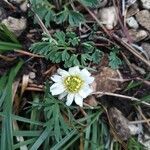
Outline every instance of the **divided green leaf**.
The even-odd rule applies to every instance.
[[[78,65],[79,66],[86,66],[87,64],[87,62],[99,63],[102,57],[102,52],[95,47],[93,42],[90,41],[82,42],[78,36],[73,32],[69,32],[65,33],[61,31],[60,32],[58,31],[52,36],[54,37],[48,37],[47,35],[44,37],[42,42],[35,43],[31,46],[30,50],[35,53],[42,55],[47,59],[52,61],[54,63],[59,63],[64,62],[64,67],[68,68],[74,66]]]
[[[113,69],[118,69],[121,64],[122,66],[122,62],[120,58],[118,57],[116,52],[110,52],[109,57],[109,66]]]

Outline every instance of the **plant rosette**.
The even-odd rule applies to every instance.
[[[55,95],[59,95],[58,98],[60,99],[64,99],[62,98],[67,97],[66,100],[66,105],[69,106],[74,102],[81,107],[83,107],[83,99],[90,95],[93,91],[92,86],[91,88],[91,84],[94,80],[94,77],[92,77],[90,72],[86,69],[85,68],[81,70],[80,70],[78,66],[74,66],[76,67],[72,67],[67,71],[64,70],[59,68],[57,71],[57,73],[51,77],[52,81],[56,82],[50,87],[50,91],[53,96]]]

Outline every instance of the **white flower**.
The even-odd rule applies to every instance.
[[[66,105],[70,106],[74,100],[75,102],[75,103],[81,107],[83,106],[83,99],[87,97],[87,96],[93,92],[93,90],[90,86],[90,84],[94,81],[94,77],[91,77],[91,74],[87,71],[89,70],[85,69],[80,70],[78,66],[73,67],[69,68],[68,72],[64,70],[60,69],[57,70],[57,74],[53,75],[51,78],[55,83],[50,87],[50,91],[52,94],[53,95],[59,95],[59,99],[63,99],[66,95],[67,97]]]

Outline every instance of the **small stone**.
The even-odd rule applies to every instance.
[[[101,69],[101,72],[97,73],[94,75],[93,76],[95,79],[93,83],[92,82],[92,86],[94,90],[94,91],[107,92],[115,92],[118,88],[119,90],[119,85],[121,84],[116,81],[110,79],[116,78],[115,79],[117,78],[121,78],[120,75],[117,70],[114,70],[108,67],[105,67]]]
[[[150,0],[141,0],[143,7],[143,8],[148,9],[150,9]]]
[[[31,79],[35,79],[36,75],[35,72],[30,72],[29,75],[30,80]]]
[[[137,0],[127,0],[126,3],[127,6],[129,7],[134,4]]]
[[[122,113],[121,111],[114,107],[113,107],[109,109],[108,112],[110,119],[111,122],[116,132],[120,137],[122,140],[128,140],[131,136],[130,130],[128,126],[129,122],[130,121],[126,118],[125,117]]]
[[[0,16],[3,14],[2,9],[1,7],[0,10]]]
[[[147,36],[148,38],[148,33],[144,30],[138,30],[138,31],[134,29],[131,29],[127,32],[129,32],[129,34],[134,42],[138,42],[145,39]]]
[[[104,8],[99,11],[99,17],[102,23],[105,25],[107,29],[112,30],[117,24],[118,19],[117,18],[117,13],[115,7],[106,7],[108,8]]]
[[[142,43],[141,47],[142,45],[142,47],[148,55],[149,59],[150,57],[150,43]]]
[[[138,29],[139,27],[138,23],[137,22],[134,17],[128,17],[130,18],[126,18],[128,19],[126,20],[129,27],[133,28],[134,29]]]
[[[139,7],[137,3],[135,3],[129,7],[127,13],[127,18],[128,18],[135,15],[135,14],[139,12]]]
[[[0,21],[2,21],[2,19],[6,17],[6,13],[4,9],[1,7],[0,8]]]
[[[24,2],[20,5],[20,9],[24,12],[26,12],[28,7],[27,4],[28,6],[28,2],[26,1]]]
[[[146,147],[145,149],[148,150],[150,150],[150,135],[146,133],[144,133],[142,137],[141,135],[138,139],[138,141]]]
[[[142,132],[139,126],[137,126],[133,124],[128,124],[128,128],[130,129],[130,134],[133,135],[137,135],[141,133],[142,133]]]
[[[149,31],[150,31],[150,12],[147,10],[141,10],[143,11],[139,11],[136,15],[136,18],[140,25]]]
[[[8,18],[3,20],[2,23],[4,23],[11,31],[15,33],[16,36],[20,36],[22,32],[26,29],[27,24],[27,20],[26,19],[22,17],[23,18],[19,19],[12,17],[8,17]]]

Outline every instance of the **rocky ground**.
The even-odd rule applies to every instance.
[[[106,110],[104,114],[104,118],[105,122],[109,122],[109,128],[117,133],[118,137],[113,133],[114,140],[119,140],[118,136],[121,137],[121,141],[127,141],[132,136],[136,137],[137,141],[138,141],[149,149],[150,149],[150,103],[150,96],[147,101],[140,101],[145,94],[150,95],[150,80],[149,76],[150,66],[150,0],[124,0],[115,2],[114,0],[100,0],[99,5],[93,8],[87,8],[85,12],[84,7],[78,6],[76,9],[83,12],[86,18],[88,18],[86,24],[88,25],[83,27],[82,35],[86,35],[88,32],[88,28],[92,28],[91,24],[96,23],[100,25],[100,29],[96,31],[99,38],[96,43],[100,49],[104,49],[104,54],[101,63],[92,65],[90,66],[98,71],[91,74],[95,77],[95,81],[93,84],[94,94],[86,99],[85,102],[91,107],[95,107],[102,105]],[[43,92],[43,88],[46,80],[54,73],[60,64],[53,64],[45,59],[40,55],[32,54],[29,50],[31,44],[40,41],[43,30],[43,26],[39,20],[35,25],[33,22],[33,15],[30,15],[32,8],[30,4],[25,0],[0,0],[0,22],[8,27],[8,29],[14,33],[23,46],[22,50],[19,52],[8,52],[3,54],[5,57],[0,56],[0,74],[1,76],[11,68],[15,63],[16,58],[22,58],[26,63],[22,72],[18,75],[20,79],[20,83],[23,102],[21,104],[13,103],[17,107],[25,108],[29,105],[26,104],[29,99],[31,92]],[[112,43],[121,47],[121,51],[119,53],[120,58],[124,61],[123,65],[119,68],[115,70],[109,66],[108,57],[109,47]],[[46,28],[50,34],[54,33],[57,27],[53,26]],[[133,85],[133,88],[129,87],[129,82],[140,83],[140,86]],[[18,108],[17,114],[22,114],[24,111]],[[104,34],[104,39],[100,38]],[[135,104],[141,102],[139,106]]]

